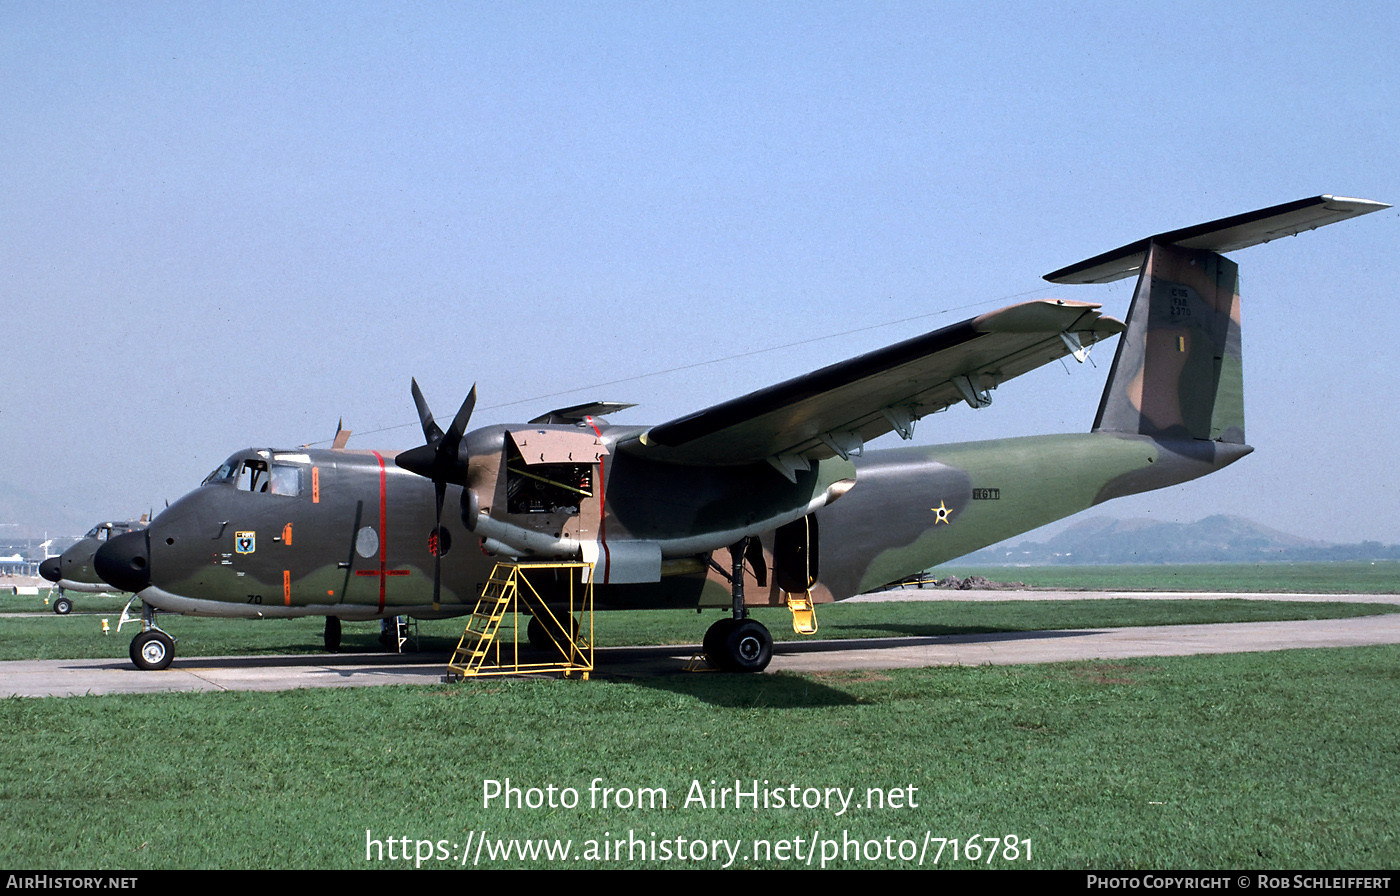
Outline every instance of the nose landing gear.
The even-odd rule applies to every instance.
[[[154,608],[143,604],[142,611],[142,631],[132,640],[129,650],[130,659],[137,668],[146,671],[158,671],[169,667],[174,658],[176,639],[159,628],[155,623],[156,613]],[[124,608],[116,630],[120,631],[122,624],[129,621],[128,613],[131,603]]]

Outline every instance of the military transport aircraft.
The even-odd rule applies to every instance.
[[[242,617],[328,616],[327,646],[338,639],[339,621],[406,615],[426,618],[470,613],[496,558],[577,560],[591,564],[596,608],[680,607],[723,611],[702,639],[707,657],[722,670],[760,671],[772,656],[772,635],[747,613],[753,605],[840,601],[1114,498],[1172,485],[1221,469],[1246,455],[1237,266],[1221,254],[1389,207],[1365,200],[1320,196],[1152,236],[1045,276],[1053,283],[1103,283],[1139,274],[1126,324],[1100,314],[1096,303],[1033,300],[979,316],[658,425],[611,425],[598,416],[630,405],[586,405],[557,410],[524,424],[466,429],[477,398],[475,387],[445,431],[435,422],[415,381],[411,388],[427,443],[401,453],[351,450],[244,450],[232,455],[196,489],[161,512],[146,530],[111,539],[97,554],[97,570],[113,587],[140,594],[144,630],[132,641],[131,658],[141,668],[164,668],[173,656],[173,640],[156,625],[155,612]],[[910,439],[916,420],[960,402],[986,408],[991,390],[1009,379],[1122,333],[1091,432],[875,451],[864,446],[889,431]]]
[[[147,514],[139,520],[99,522],[90,529],[83,538],[63,551],[59,556],[45,559],[39,566],[40,576],[57,585],[60,593],[51,605],[56,614],[65,615],[71,612],[73,604],[67,592],[102,594],[115,593],[116,589],[101,578],[94,568],[94,557],[99,548],[112,538],[145,528],[150,520]]]

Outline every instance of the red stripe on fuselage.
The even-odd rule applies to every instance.
[[[387,471],[385,461],[382,455],[377,451],[373,452],[379,464],[379,514],[379,593],[378,610],[383,613],[386,601],[387,553]]]
[[[610,577],[610,552],[606,541],[605,522],[605,493],[603,468],[604,464],[601,457],[598,457],[598,477],[597,490],[599,502],[599,520],[598,529],[600,546],[602,547],[605,566],[604,582],[606,586]],[[586,416],[587,421],[601,442],[601,432],[591,416]]]

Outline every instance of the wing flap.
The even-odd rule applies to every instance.
[[[651,428],[638,438],[617,447],[666,462],[731,465],[769,460],[788,475],[820,458],[857,453],[865,443],[894,430],[907,438],[915,420],[963,400],[979,406],[989,390],[1012,378],[1123,330],[1123,323],[1100,314],[1098,304],[1047,300],[1018,304],[955,324],[757,391]]]

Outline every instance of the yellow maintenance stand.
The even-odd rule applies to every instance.
[[[580,562],[500,562],[495,565],[449,663],[449,680],[486,675],[511,675],[556,672],[569,676],[577,673],[586,681],[593,668],[593,611],[592,564]],[[531,580],[531,576],[556,575],[561,570],[568,585],[565,605],[557,607],[563,612],[563,619],[546,603]],[[526,632],[521,631],[521,616],[529,618]],[[527,645],[521,646],[520,634],[527,634]]]

